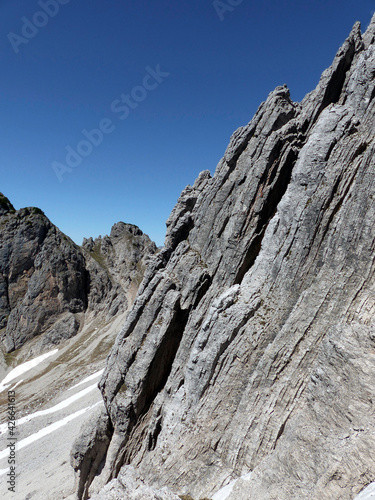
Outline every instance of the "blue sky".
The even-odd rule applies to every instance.
[[[0,0],[0,43],[1,65],[0,115],[0,189],[16,207],[37,206],[63,231],[80,244],[83,237],[108,234],[113,224],[120,220],[137,225],[161,246],[164,240],[165,222],[182,189],[193,182],[201,170],[208,169],[213,173],[235,129],[249,122],[259,105],[277,85],[287,84],[296,102],[316,86],[322,71],[328,66],[356,20],[361,21],[363,31],[370,22],[374,9],[373,0],[299,1],[207,0],[133,0],[59,0]],[[80,155],[67,158],[68,152],[78,148]]]

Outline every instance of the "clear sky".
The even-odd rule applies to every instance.
[[[85,237],[109,234],[112,224],[120,220],[137,225],[161,246],[164,240],[165,222],[182,189],[193,182],[201,170],[208,169],[213,173],[235,129],[249,122],[259,105],[277,85],[288,84],[293,100],[298,101],[317,85],[321,72],[328,66],[357,19],[365,30],[374,11],[373,0],[292,0],[222,0],[57,0],[0,0],[0,43],[1,65],[0,116],[0,189],[16,207],[37,206],[63,231],[80,244]]]

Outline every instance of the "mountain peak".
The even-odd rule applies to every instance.
[[[7,197],[0,192],[0,215],[2,215],[6,214],[10,212],[13,213],[15,212],[15,208],[14,207],[11,203]]]
[[[121,498],[129,497],[125,488],[167,488],[174,494],[221,498],[220,488],[236,483],[227,500],[352,498],[374,477],[375,465],[372,451],[375,445],[372,390],[375,373],[373,280],[375,228],[373,139],[375,134],[375,25],[373,20],[363,37],[357,22],[330,65],[323,73],[316,88],[299,103],[292,102],[287,86],[277,87],[260,106],[250,123],[236,130],[212,178],[205,174],[198,183],[184,189],[167,222],[166,246],[151,261],[134,304],[110,354],[100,384],[105,410],[73,447],[72,462],[82,491],[102,500],[112,497],[99,487],[117,476],[110,489]],[[136,485],[131,466],[142,479]]]

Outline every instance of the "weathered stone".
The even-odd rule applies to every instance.
[[[83,240],[83,249],[99,264],[100,268],[105,269],[108,278],[115,284],[120,285],[116,287],[116,294],[125,295],[125,298],[121,297],[109,309],[109,316],[113,316],[119,308],[126,310],[126,304],[133,302],[139,286],[144,274],[147,263],[151,256],[156,253],[157,249],[155,243],[136,226],[119,222],[112,227],[110,236],[99,237],[94,240],[91,238]],[[97,303],[104,303],[109,305],[108,300],[103,300],[103,293],[99,293],[91,299]],[[94,277],[91,278],[92,283],[91,287],[93,296],[93,287]],[[103,276],[101,276],[99,281],[102,280]],[[99,282],[94,285],[98,286]]]
[[[90,498],[93,500],[100,500],[104,498],[107,500],[118,500],[122,499],[133,500],[181,500],[181,497],[173,494],[169,489],[165,487],[158,490],[145,485],[143,478],[135,471],[133,467],[129,466],[123,468],[120,473],[118,479],[112,481],[104,487],[100,494],[95,495]]]
[[[0,194],[0,215],[2,215],[6,214],[10,212],[15,212],[15,210],[13,206],[10,202],[8,198],[6,197],[1,193]]]
[[[106,454],[111,435],[111,423],[106,411],[98,409],[86,423],[79,438],[74,442],[71,454],[71,464],[74,470],[80,470],[81,474],[77,483],[77,491],[79,498],[88,499],[88,490],[87,486],[90,484],[94,477],[93,473],[102,463]]]
[[[7,198],[0,194],[0,326],[4,348],[9,352],[19,348],[34,337],[43,336],[33,347],[32,353],[47,349],[75,335],[82,326],[82,312],[90,317],[100,314],[108,321],[116,315],[125,312],[133,301],[142,278],[148,258],[156,252],[156,245],[135,226],[119,222],[113,226],[111,235],[94,240],[85,240],[82,249],[50,222],[40,209],[32,207],[15,211]]]
[[[6,328],[3,338],[5,347],[8,352],[19,348],[27,341],[51,329],[62,314],[83,312],[87,308],[88,278],[84,258],[78,246],[58,230],[38,208],[26,208],[13,213],[9,212],[1,217],[0,248],[1,295],[2,311],[2,326]],[[74,327],[70,333],[75,333],[78,328]],[[59,336],[66,337],[61,331]]]
[[[54,324],[43,336],[41,340],[41,347],[47,346],[58,345],[63,341],[75,336],[78,332],[80,324],[73,313],[67,313],[61,317],[61,319],[57,320]]]
[[[151,262],[132,309],[110,355],[100,385],[112,429],[105,463],[100,472],[91,468],[90,475],[99,474],[92,486],[92,492],[124,471],[125,484],[115,480],[97,498],[125,498],[133,480],[125,473],[130,463],[153,491],[166,487],[179,496],[188,492],[194,498],[209,497],[230,481],[243,477],[235,485],[230,499],[350,499],[375,477],[375,421],[372,389],[375,372],[374,337],[375,290],[374,285],[375,206],[374,161],[375,113],[375,52],[374,21],[362,38],[358,22],[315,88],[301,103],[293,103],[285,85],[272,92],[248,125],[236,131],[212,178],[205,172],[183,192],[167,223],[166,247]],[[88,466],[84,458],[76,470],[80,475]]]

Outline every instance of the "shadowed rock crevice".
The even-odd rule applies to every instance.
[[[76,486],[77,496],[80,500],[87,500],[89,497],[89,488],[95,476],[100,473],[104,465],[106,455],[111,438],[113,434],[113,429],[109,418],[106,412],[101,411],[91,418],[91,421],[86,424],[85,431],[74,444],[71,453],[71,464],[74,470],[79,473]]]
[[[162,428],[162,420],[158,417],[151,433],[143,433],[142,440],[135,428],[138,423],[142,424],[142,420],[149,411],[157,396],[164,388],[172,369],[172,366],[175,360],[189,315],[190,311],[181,309],[180,305],[178,302],[175,306],[174,313],[169,325],[163,336],[162,340],[155,351],[153,358],[141,382],[142,386],[138,396],[129,411],[130,418],[128,424],[127,432],[130,436],[133,433],[139,441],[138,445],[132,448],[130,453],[124,453],[122,458],[117,460],[114,477],[116,477],[122,465],[130,463],[132,458],[141,448],[144,445],[143,440],[148,440],[147,447],[155,448],[157,442],[157,438]]]
[[[324,109],[330,105],[341,101],[345,102],[346,98],[346,87],[350,73],[357,55],[362,52],[364,47],[360,30],[360,24],[356,22],[348,38],[344,43],[338,52],[330,68],[324,72],[316,90],[320,91],[317,95],[315,104],[316,108],[313,112],[312,118],[309,123],[305,120],[303,129],[307,130],[313,126]],[[303,102],[304,104],[309,96],[307,96]]]
[[[162,341],[155,352],[153,359],[143,380],[143,388],[137,399],[137,405],[135,409],[136,418],[147,412],[156,396],[164,387],[168,379],[178,349],[182,338],[189,314],[189,310],[182,310],[177,303],[174,315],[163,337]]]
[[[355,53],[355,48],[354,44],[350,44],[346,52],[340,60],[327,86],[320,106],[318,109],[316,117],[320,114],[322,110],[326,108],[329,104],[333,104],[338,102],[340,98],[346,78],[348,72],[351,66]]]
[[[269,192],[265,201],[259,214],[254,237],[250,243],[249,247],[246,251],[244,258],[235,277],[234,284],[240,284],[246,274],[253,265],[260,251],[264,233],[270,221],[276,212],[277,206],[284,194],[289,184],[293,169],[298,157],[298,150],[290,147],[282,159],[282,164],[274,167],[268,175],[267,183],[267,187],[271,185]],[[267,188],[261,188],[263,194]],[[276,178],[276,171],[278,174]],[[260,184],[262,185],[262,180]]]

